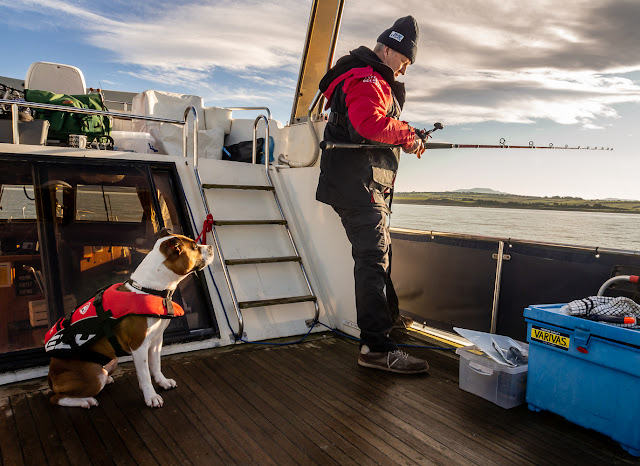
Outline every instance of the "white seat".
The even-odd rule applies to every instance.
[[[82,71],[78,68],[73,66],[48,62],[33,62],[29,68],[25,79],[24,88],[29,89],[41,90],[70,95],[77,95],[86,94],[86,83]]]
[[[132,101],[132,113],[138,115],[152,116],[183,121],[185,110],[188,106],[194,106],[198,114],[199,145],[198,146],[199,157],[221,159],[225,134],[229,134],[231,127],[231,110],[213,107],[204,107],[203,97],[198,96],[148,90],[135,96]],[[183,149],[183,127],[169,123],[165,123],[142,120],[134,120],[132,126],[134,131],[148,132],[154,137],[157,143],[155,147],[161,153],[181,156]],[[188,138],[189,151],[191,148],[191,129],[189,129]]]

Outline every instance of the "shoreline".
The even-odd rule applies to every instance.
[[[640,214],[640,201],[617,201],[597,200],[589,201],[573,198],[528,198],[516,201],[516,196],[486,195],[474,196],[464,192],[464,197],[455,195],[451,193],[422,193],[416,194],[399,193],[394,197],[393,202],[399,204],[430,205],[469,207],[502,208],[530,210],[548,210],[574,212],[596,212],[626,214]]]

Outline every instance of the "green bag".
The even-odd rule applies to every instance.
[[[70,134],[86,135],[88,143],[110,136],[112,125],[111,119],[103,115],[90,115],[41,109],[32,109],[35,119],[47,119],[50,123],[49,138],[54,139],[67,140]],[[31,102],[98,110],[108,111],[104,103],[102,94],[98,93],[77,95],[56,94],[52,92],[40,90],[25,89],[25,100]]]

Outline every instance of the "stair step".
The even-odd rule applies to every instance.
[[[225,265],[233,265],[256,264],[270,263],[291,262],[301,262],[301,256],[282,256],[280,257],[252,258],[244,259],[231,259],[225,260]]]
[[[317,297],[310,295],[306,295],[304,296],[298,296],[282,298],[268,299],[264,300],[248,301],[239,302],[238,305],[240,309],[244,309],[257,307],[270,306],[282,304],[288,304],[302,302],[313,302],[317,301]]]
[[[270,191],[274,191],[274,187],[272,186],[245,185],[236,185],[214,184],[202,184],[203,189],[221,189],[244,190],[255,190]]]
[[[214,220],[214,225],[286,225],[288,221],[284,220]]]

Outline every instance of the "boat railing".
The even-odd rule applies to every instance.
[[[313,152],[310,162],[301,162],[290,160],[284,155],[280,155],[278,162],[293,168],[313,167],[318,161],[320,154],[320,142],[315,130],[313,114],[313,111],[321,100],[323,96],[322,91],[317,91],[308,109],[307,122],[312,139],[312,144],[311,144]]]
[[[266,118],[269,120],[273,119],[272,118],[270,109],[267,107],[223,107],[227,110],[236,111],[258,111],[263,110],[267,112]]]
[[[431,240],[437,237],[445,237],[455,239],[475,240],[493,242],[497,243],[502,242],[508,247],[517,244],[523,244],[535,246],[561,248],[568,251],[585,252],[590,252],[597,256],[602,253],[606,253],[630,256],[640,256],[640,251],[594,246],[585,246],[562,243],[558,243],[507,237],[501,237],[462,233],[436,231],[434,230],[421,230],[392,226],[391,231],[404,234],[413,234],[421,236],[430,236]]]
[[[601,292],[602,284],[613,277],[636,275],[640,264],[640,251],[595,246],[585,246],[501,237],[419,230],[394,227],[390,229],[394,246],[394,279],[403,290],[402,310],[415,321],[411,328],[440,339],[452,340],[453,328],[460,327],[507,335],[522,341],[526,338],[526,325],[518,312],[530,305],[564,303]],[[630,297],[637,296],[637,288],[620,286],[613,294]]]
[[[192,113],[194,122],[193,127],[194,153],[194,163],[197,163],[198,133],[198,118],[197,109],[193,106],[186,107],[183,120],[171,119],[145,115],[136,115],[129,113],[125,113],[81,108],[41,103],[23,101],[0,99],[0,105],[8,105],[11,107],[13,140],[13,144],[19,144],[18,119],[18,107],[24,107],[42,109],[72,113],[91,115],[100,115],[113,118],[127,120],[139,120],[174,124],[183,126],[183,157],[187,158],[187,127],[189,113]]]
[[[263,145],[264,159],[265,168],[268,174],[270,142],[269,127],[269,119],[264,115],[259,115],[254,121],[253,125],[252,140],[252,163],[255,164],[257,157],[257,128],[260,121],[263,120],[265,123],[265,137]]]
[[[132,105],[132,102],[121,101],[106,99],[104,99],[105,104],[106,103],[113,104],[118,104],[123,106],[123,111],[128,112],[128,106]]]

